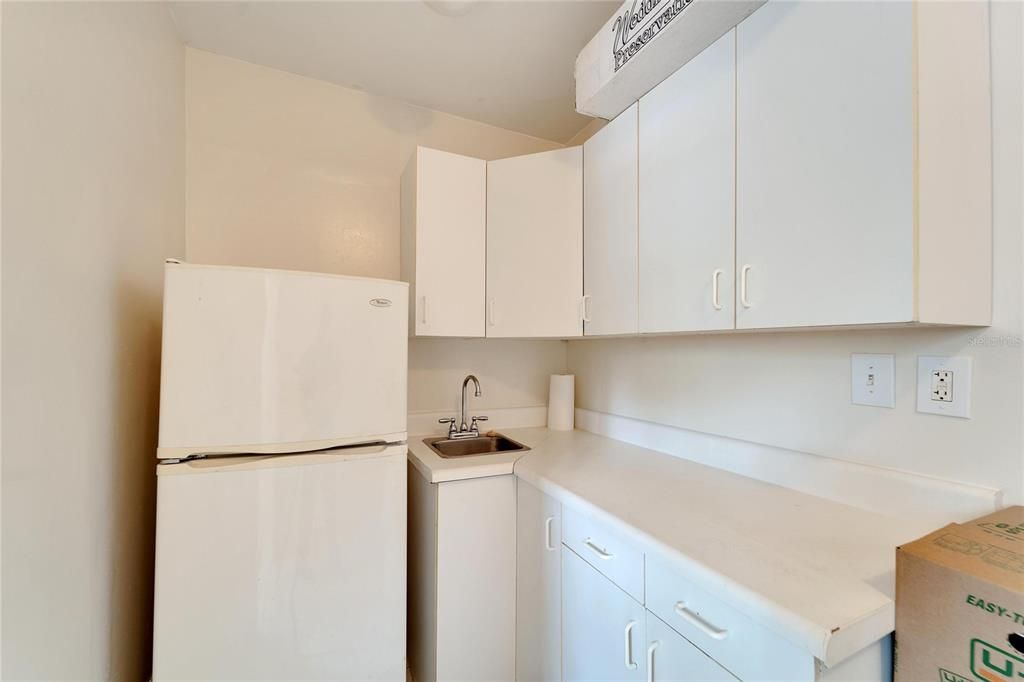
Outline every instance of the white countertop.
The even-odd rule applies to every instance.
[[[528,452],[442,460],[422,443],[422,436],[410,440],[410,461],[433,482],[513,473],[564,504],[590,512],[632,534],[650,550],[672,558],[687,578],[832,666],[893,631],[895,547],[933,530],[920,524],[892,518],[695,463],[691,461],[581,431],[559,432],[535,428],[502,431],[532,449]]]

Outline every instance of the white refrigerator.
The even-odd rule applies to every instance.
[[[158,680],[285,679],[404,680],[406,621],[406,468],[407,284],[381,280],[263,269],[194,265],[171,261],[166,264],[158,453],[153,679]]]

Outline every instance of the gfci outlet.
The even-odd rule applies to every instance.
[[[966,418],[970,418],[971,366],[971,357],[962,357],[919,356],[918,362],[917,411],[927,413]]]

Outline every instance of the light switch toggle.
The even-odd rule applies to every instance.
[[[851,354],[851,400],[853,404],[890,408],[894,408],[894,356],[890,354]]]

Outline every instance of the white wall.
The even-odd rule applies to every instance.
[[[199,50],[187,49],[187,259],[196,262],[284,268],[388,278],[399,278],[399,184],[401,173],[417,144],[488,159],[560,148],[556,143]],[[547,376],[565,368],[565,344],[558,341],[411,340],[409,410],[413,411],[450,410],[457,406],[461,378],[474,371],[482,382],[484,396],[473,404],[482,408],[538,406],[547,402]]]
[[[2,32],[3,240],[2,258],[3,362],[2,565],[2,674],[5,679],[146,679],[149,669],[162,259],[184,249],[184,56],[166,7],[153,4],[4,3]]]
[[[1022,221],[1022,93],[1021,3],[996,1],[992,6],[994,173],[994,325],[987,329],[764,333],[569,342],[568,369],[577,374],[577,406],[722,436],[1003,489],[1008,502],[1024,502],[1024,438],[1022,432],[1024,368],[1022,364]],[[917,414],[915,409],[916,357],[922,355],[967,355],[973,357],[973,420]],[[896,408],[891,410],[850,405],[849,354],[853,352],[896,353]]]

